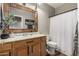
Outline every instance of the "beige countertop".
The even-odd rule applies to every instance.
[[[22,40],[34,38],[46,36],[47,35],[41,34],[32,34],[34,35],[30,35],[18,36],[11,37],[7,39],[0,39],[0,44],[7,43],[8,42],[12,42]]]

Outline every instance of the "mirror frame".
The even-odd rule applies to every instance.
[[[28,7],[26,7],[17,3],[3,3],[3,10],[4,16],[8,16],[9,15],[10,7],[13,8],[17,8],[23,10],[27,12],[31,12],[33,15],[35,22],[36,22],[35,29],[12,29],[8,28],[6,31],[10,32],[9,33],[13,32],[17,33],[20,32],[18,33],[23,32],[38,32],[38,14],[37,11],[34,10]],[[35,14],[36,12],[37,14]]]

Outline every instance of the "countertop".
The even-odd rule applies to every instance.
[[[35,34],[31,35],[28,35],[24,36],[26,35],[22,36],[17,36],[11,37],[7,39],[0,39],[0,44],[7,43],[8,42],[12,42],[22,40],[34,38],[46,36],[47,35],[41,34]]]

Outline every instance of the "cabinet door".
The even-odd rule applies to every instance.
[[[41,40],[40,43],[41,43],[40,46],[40,50],[41,56],[45,56],[47,54],[46,51],[46,37],[43,37],[39,39]]]
[[[33,56],[40,56],[40,43],[36,43],[38,44],[34,44],[33,47]]]
[[[5,44],[0,44],[0,56],[11,56],[11,44],[9,43],[3,43]]]
[[[0,52],[0,56],[11,56],[11,52],[9,51],[3,51],[5,52]]]
[[[31,50],[33,56],[40,56],[40,38],[37,38],[33,40],[33,45],[30,47],[32,47]]]
[[[21,47],[14,48],[13,55],[18,56],[28,56],[29,54],[29,47],[25,46],[19,46]]]

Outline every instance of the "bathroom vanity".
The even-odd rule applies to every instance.
[[[3,39],[5,40],[0,40],[0,56],[45,56],[46,54],[46,36],[41,34],[38,34],[36,35],[22,36],[17,37],[17,36],[13,38]]]

